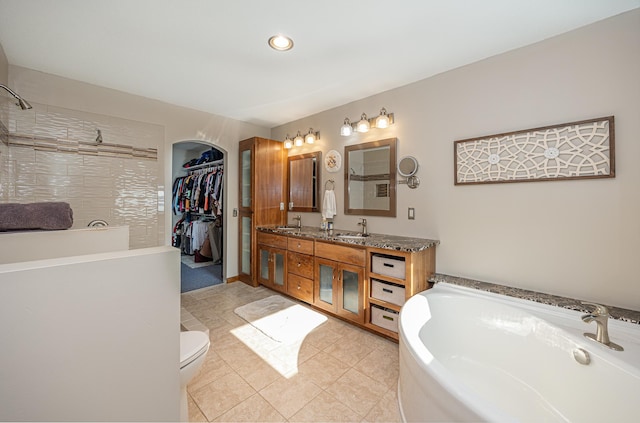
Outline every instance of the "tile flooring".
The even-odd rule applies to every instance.
[[[300,344],[293,346],[283,345],[264,335],[234,313],[234,308],[276,294],[265,287],[252,288],[240,282],[213,286],[181,294],[181,302],[186,314],[194,317],[210,330],[211,346],[202,369],[188,387],[189,399],[189,420],[196,422],[400,422],[397,400],[398,347],[395,343],[329,316],[328,320],[309,334]]]

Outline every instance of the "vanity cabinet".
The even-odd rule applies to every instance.
[[[342,317],[361,324],[365,323],[364,291],[365,287],[365,268],[366,250],[362,249],[324,242],[316,241],[314,266],[315,270],[315,280],[314,305]]]
[[[238,279],[253,286],[258,286],[259,282],[257,271],[257,227],[265,225],[282,225],[286,223],[286,213],[284,209],[286,198],[286,155],[282,142],[257,137],[244,140],[239,142],[239,198]]]
[[[400,310],[405,301],[415,294],[428,288],[428,281],[435,273],[435,247],[440,241],[378,235],[370,237],[369,245],[351,244],[328,238],[326,233],[321,233],[316,229],[310,230],[303,227],[294,234],[276,229],[262,229],[257,232],[259,283],[328,312],[340,318],[392,339],[398,340],[398,319]]]
[[[273,234],[258,233],[258,279],[259,283],[275,290],[286,293],[287,291],[287,252],[286,248],[287,242],[287,237]]]

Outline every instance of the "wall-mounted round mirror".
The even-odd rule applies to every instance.
[[[405,156],[399,160],[398,166],[397,168],[398,174],[406,178],[413,176],[418,170],[419,165],[415,157],[411,156]]]

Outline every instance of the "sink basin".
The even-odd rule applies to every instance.
[[[348,239],[363,239],[369,236],[369,234],[355,233],[342,233],[336,235],[337,238]]]
[[[279,230],[294,231],[300,229],[296,227],[284,226],[279,226],[275,228]]]

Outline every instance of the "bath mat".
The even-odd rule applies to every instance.
[[[314,329],[327,321],[327,317],[281,296],[274,295],[269,297],[244,305],[235,309],[235,313],[267,336],[279,342],[290,344],[303,339],[309,333]]]

